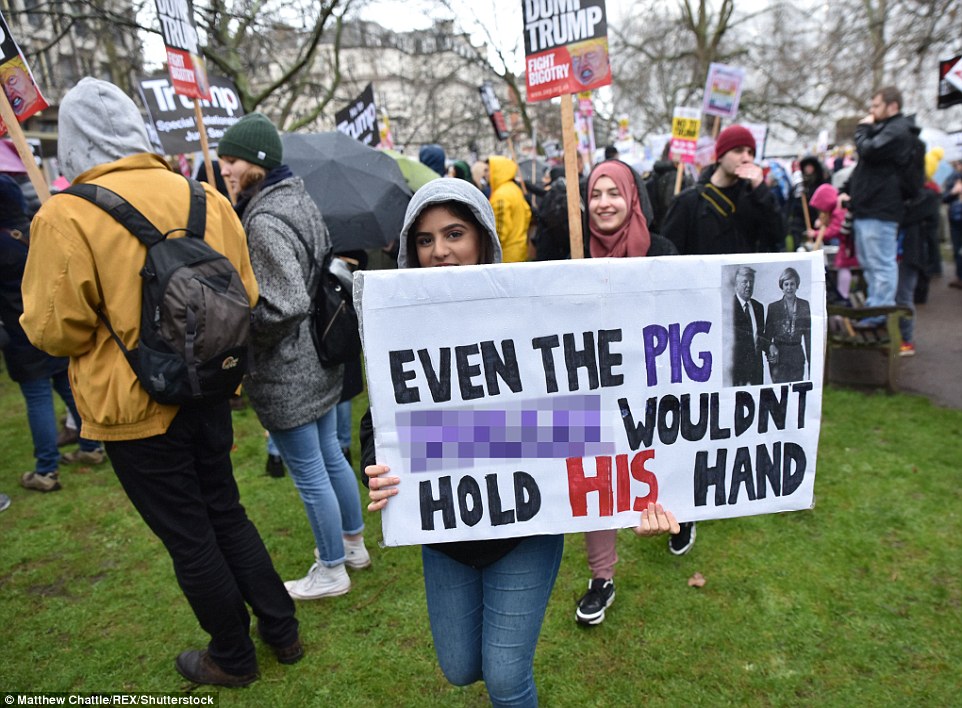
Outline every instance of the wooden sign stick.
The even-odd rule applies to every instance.
[[[577,159],[578,143],[575,130],[573,100],[571,94],[563,94],[561,98],[561,107],[563,146],[565,169],[569,230],[570,254],[572,259],[579,259],[584,257],[584,247],[581,212],[581,198],[577,167]]]

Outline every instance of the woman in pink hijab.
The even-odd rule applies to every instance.
[[[615,159],[602,162],[595,166],[589,176],[585,195],[587,250],[591,258],[677,255],[677,251],[671,241],[649,231],[648,224],[653,212],[647,192],[639,175],[625,163]],[[613,578],[617,554],[616,547],[617,529],[585,532],[588,563],[591,574],[587,592],[579,599],[576,614],[576,622],[588,626],[598,625],[604,621],[606,609],[613,603],[615,594]]]

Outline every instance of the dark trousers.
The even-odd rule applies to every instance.
[[[234,435],[228,402],[180,410],[165,434],[144,439],[105,443],[105,448],[125,492],[149,527],[165,545],[172,559],[176,577],[202,628],[212,636],[208,648],[211,658],[226,672],[245,675],[257,670],[256,652],[250,636],[249,605],[258,619],[259,632],[266,643],[283,648],[294,642],[298,635],[294,604],[275,569],[259,534],[241,504],[229,457]]]

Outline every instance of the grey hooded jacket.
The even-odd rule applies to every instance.
[[[317,420],[331,409],[339,400],[343,383],[343,365],[328,369],[321,366],[310,333],[310,317],[311,297],[323,257],[331,245],[327,230],[316,204],[307,193],[300,178],[292,177],[266,187],[251,198],[242,216],[242,223],[247,233],[251,260],[260,291],[260,299],[253,311],[252,335],[254,350],[254,368],[245,381],[245,387],[260,422],[268,430],[286,430]],[[313,246],[313,252],[308,256],[301,241],[286,222],[296,227],[304,240]]]

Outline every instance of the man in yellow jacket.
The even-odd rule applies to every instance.
[[[248,604],[258,618],[258,631],[283,662],[292,663],[302,656],[294,607],[258,533],[241,505],[230,459],[233,434],[228,400],[181,407],[159,404],[150,398],[96,313],[102,309],[127,348],[133,349],[139,341],[141,312],[141,268],[146,258],[146,246],[104,211],[76,195],[52,196],[35,216],[23,284],[23,328],[34,346],[55,356],[70,356],[69,374],[82,424],[82,436],[103,442],[116,474],[132,503],[170,553],[178,581],[203,629],[212,636],[206,650],[183,651],[174,664],[180,673],[194,682],[231,686],[246,685],[257,678],[257,658],[250,634]],[[189,184],[152,151],[139,111],[131,99],[113,84],[86,77],[67,93],[60,106],[58,156],[63,175],[72,182],[102,185],[122,195],[163,233],[187,224]],[[241,278],[252,305],[259,297],[242,226],[230,203],[206,184],[206,243],[229,259]]]
[[[498,156],[491,156],[488,161],[491,192],[490,200],[495,216],[495,223],[498,236],[502,246],[503,256],[502,263],[523,262],[528,260],[528,230],[531,219],[531,210],[526,201],[520,186],[515,180],[518,172],[518,165],[509,158]]]

